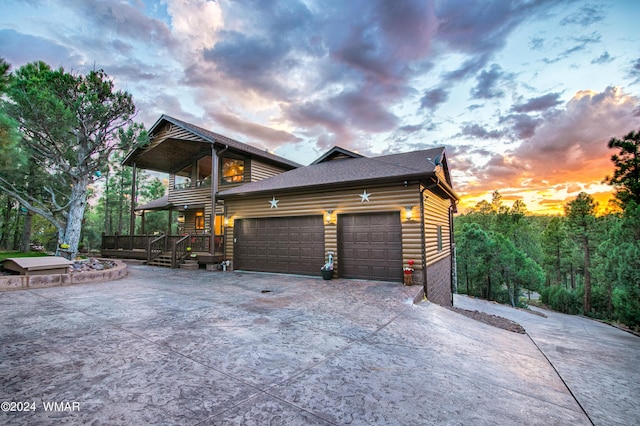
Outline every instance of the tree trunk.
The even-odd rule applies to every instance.
[[[591,287],[590,264],[590,258],[588,238],[587,236],[583,236],[584,260],[584,313],[586,314],[591,311]]]
[[[79,245],[83,218],[86,205],[87,191],[87,187],[89,180],[89,176],[82,176],[74,184],[72,188],[70,205],[64,235],[63,242],[69,245],[68,249],[62,252],[63,256],[71,260],[75,259],[77,254]]]
[[[557,280],[556,284],[560,285],[561,281],[561,254],[560,245],[559,242],[556,248],[556,262],[557,276],[556,278]]]
[[[11,247],[12,250],[17,250],[19,246],[21,231],[20,225],[22,213],[21,215],[20,210],[20,206],[18,206],[17,213],[15,216],[15,226],[13,230],[13,239]]]
[[[7,196],[7,203],[4,212],[3,219],[2,228],[0,232],[0,248],[7,249],[8,247],[8,239],[10,232],[10,225],[11,213],[13,205],[13,201],[11,197]]]
[[[27,253],[30,251],[30,245],[32,225],[32,218],[33,214],[28,210],[25,215],[25,219],[23,225],[21,238],[20,240],[19,251]]]
[[[489,301],[493,300],[491,298],[491,286],[492,288],[491,282],[491,278],[490,274],[487,274],[487,300]]]

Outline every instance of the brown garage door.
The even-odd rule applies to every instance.
[[[239,219],[234,221],[234,269],[244,270],[311,275],[319,275],[321,267],[324,263],[324,235],[323,216],[318,216]]]
[[[390,213],[383,213],[339,215],[338,220],[338,242],[339,250],[338,257],[339,273],[341,277],[391,281],[402,281],[402,247],[400,215],[398,211]]]

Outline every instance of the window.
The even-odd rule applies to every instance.
[[[204,212],[202,211],[197,211],[195,217],[195,229],[198,230],[204,230],[205,228],[205,223]]]
[[[184,168],[175,174],[174,189],[182,189],[189,188],[191,185],[192,165],[188,165],[188,166]]]
[[[437,248],[438,252],[441,252],[443,248],[442,229],[442,225],[437,225]]]
[[[224,226],[223,228],[224,222],[224,216],[222,215],[216,215],[215,218],[214,235],[223,235],[224,233]]]
[[[244,176],[245,164],[244,160],[228,158],[222,158],[222,182],[227,184],[232,183],[239,183],[244,181]]]
[[[211,186],[211,163],[212,159],[211,156],[205,156],[197,161],[197,174],[196,187],[207,186]]]

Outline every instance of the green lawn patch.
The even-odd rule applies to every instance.
[[[21,252],[10,251],[6,252],[0,252],[0,262],[3,261],[8,258],[31,257],[39,257],[48,256],[48,254],[47,253],[39,252]]]

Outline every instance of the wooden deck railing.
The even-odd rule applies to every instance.
[[[174,242],[172,249],[172,268],[177,268],[182,260],[190,253],[190,244],[189,246],[190,240],[190,235],[186,235]]]
[[[132,257],[138,259],[145,259],[149,262],[164,252],[171,252],[172,256],[172,267],[177,267],[180,261],[186,257],[190,252],[201,253],[211,253],[211,236],[207,235],[193,235],[189,234],[185,235],[136,235],[132,236],[115,234],[117,235],[102,235],[101,251],[106,252],[105,256],[120,257]],[[216,253],[222,253],[224,236],[215,236],[215,247]]]
[[[151,261],[157,257],[165,251],[166,251],[167,237],[164,235],[162,235],[153,239],[148,242],[147,251],[147,263],[151,262]]]

